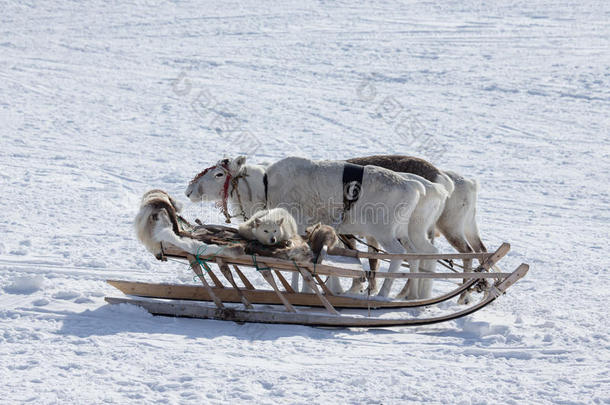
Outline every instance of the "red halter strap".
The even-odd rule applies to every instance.
[[[226,174],[226,179],[223,188],[222,202],[221,209],[226,219],[225,223],[231,223],[231,216],[228,211],[228,203],[229,187],[232,177],[228,170],[225,166],[221,166]]]
[[[193,184],[194,183],[206,174],[211,170],[215,169],[217,166],[218,165],[214,165],[205,169],[201,172],[196,175],[190,182],[189,184]]]
[[[222,195],[222,199],[218,203],[219,207],[225,216],[226,220],[226,223],[231,223],[230,219],[231,217],[228,211],[228,203],[229,187],[232,177],[227,166],[224,163],[219,165],[215,165],[207,168],[198,174],[191,180],[190,184],[194,183],[200,179],[211,170],[220,167],[226,173],[226,178],[225,182],[223,186]]]

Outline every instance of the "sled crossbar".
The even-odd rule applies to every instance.
[[[229,263],[251,266],[266,266],[285,271],[300,272],[299,268],[307,268],[312,274],[325,275],[331,275],[340,277],[357,278],[366,277],[367,271],[350,269],[333,266],[303,262],[296,263],[291,261],[263,256],[256,256],[256,263],[251,256],[230,257],[219,255],[200,256],[204,260],[219,258]],[[485,269],[481,265],[475,272],[455,273],[398,273],[376,272],[374,277],[379,278],[406,279],[477,279],[506,277],[511,273],[482,273],[482,271],[488,270],[491,266]],[[447,254],[422,255],[410,254],[409,258],[417,260],[427,260],[457,259],[461,259],[463,255],[471,258],[471,254]],[[484,263],[496,255],[501,255],[496,261],[508,253],[511,246],[507,243],[503,243],[495,253],[478,254]],[[187,254],[170,246],[165,248],[164,252],[167,257],[180,258],[185,258]]]

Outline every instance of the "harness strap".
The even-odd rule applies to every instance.
[[[228,204],[229,186],[230,182],[231,184],[232,177],[230,173],[226,167],[221,166],[225,171],[226,175],[226,179],[223,188],[223,193],[221,203],[221,209],[226,219],[225,223],[231,223],[231,216],[228,210]]]
[[[353,204],[359,199],[361,192],[364,169],[364,167],[362,166],[349,163],[345,163],[344,167],[342,180],[343,188],[343,211],[341,220],[344,220],[346,212],[350,210]]]
[[[265,200],[265,209],[267,208],[268,200],[268,177],[266,171],[263,177],[264,190]]]
[[[246,186],[248,190],[249,198],[250,202],[252,199],[252,194],[250,186],[246,179],[248,175],[244,169],[244,172],[232,178],[231,183],[232,188],[230,193],[232,197],[234,192],[237,196],[240,212],[241,210],[240,214],[244,219],[246,221],[249,219],[245,212],[238,186],[240,178],[243,178]]]

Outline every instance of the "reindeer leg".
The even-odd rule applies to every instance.
[[[368,246],[368,252],[375,253],[379,252],[378,251],[379,245],[374,237],[368,237],[366,238],[367,242],[370,246]],[[369,266],[371,271],[376,271],[380,268],[380,264],[378,259],[369,259]]]
[[[352,279],[352,284],[350,288],[347,292],[349,294],[362,294],[365,290],[364,283],[366,282],[366,278],[364,277]],[[344,247],[348,249],[355,250],[356,248],[356,242],[352,236],[353,235],[349,235],[344,234],[340,235],[340,239],[343,243]]]
[[[389,253],[393,253],[400,254],[405,253],[405,249],[402,243],[397,239],[389,239],[387,240],[379,240],[379,242],[384,249]],[[390,278],[386,278],[378,295],[384,297],[388,297],[390,293],[392,285],[394,280]],[[390,266],[387,273],[393,273],[398,271],[402,263],[402,259],[395,259],[390,262]],[[412,265],[410,261],[411,267]]]

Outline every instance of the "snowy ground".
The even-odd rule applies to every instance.
[[[0,403],[225,403],[229,401],[265,403],[563,403],[610,403],[610,323],[608,313],[608,227],[610,223],[610,4],[604,1],[516,1],[490,5],[479,1],[318,3],[290,2],[265,6],[257,1],[227,2],[105,1],[81,3],[0,0]],[[223,155],[249,151],[252,161],[270,161],[293,154],[318,158],[340,158],[377,153],[415,154],[480,180],[479,219],[484,239],[491,249],[508,240],[514,248],[502,265],[507,271],[526,261],[532,265],[529,275],[489,308],[458,321],[426,327],[371,330],[295,327],[153,317],[134,307],[104,305],[103,296],[118,294],[103,281],[108,278],[154,281],[193,282],[183,265],[159,263],[136,243],[130,226],[141,194],[151,187],[164,188],[184,200],[183,189],[194,174]],[[208,203],[189,210],[206,221],[222,222]]]

